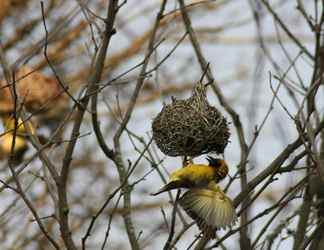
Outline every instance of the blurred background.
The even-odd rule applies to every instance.
[[[324,249],[320,232],[324,232],[322,220],[322,171],[324,158],[323,112],[324,105],[322,80],[323,68],[323,2],[315,0],[243,0],[160,1],[54,0],[0,0],[1,81],[0,86],[0,113],[3,121],[0,140],[0,249],[141,249],[306,249]],[[182,157],[169,157],[160,152],[152,139],[152,121],[171,98],[184,99],[189,97],[192,89],[202,76],[204,65],[193,43],[192,36],[197,39],[204,61],[210,64],[210,74],[214,81],[207,89],[209,103],[219,109],[229,122],[231,138],[223,156],[229,164],[231,174],[220,184],[234,201],[240,218],[232,229],[218,231],[216,239],[202,244],[199,229],[180,208],[174,209],[175,193],[156,196],[149,195],[164,184],[170,172],[182,166]],[[6,126],[13,115],[23,120],[25,128],[20,135],[17,126]],[[15,146],[4,138],[9,135],[16,138]],[[194,159],[198,163],[207,163],[205,155]],[[184,14],[189,16],[193,31],[183,19]],[[107,54],[101,51],[106,42]],[[100,54],[106,56],[100,61]],[[17,138],[22,140],[21,147]]]

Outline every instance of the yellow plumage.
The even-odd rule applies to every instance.
[[[205,181],[210,181],[214,179],[215,172],[216,172],[215,168],[212,167],[207,165],[194,164],[190,164],[185,167],[178,170],[172,173],[170,177],[170,181],[174,181],[180,179],[185,181],[192,182],[193,185],[204,185]]]
[[[189,190],[180,198],[179,202],[188,215],[196,221],[199,227],[208,238],[215,238],[215,232],[217,228],[225,228],[232,225],[236,219],[235,209],[231,200],[221,189],[217,184],[220,181],[225,178],[228,173],[228,167],[225,161],[220,159],[216,159],[208,157],[209,165],[199,164],[189,164],[186,166],[171,173],[169,182],[157,192],[152,195],[156,195],[169,190],[181,188],[188,188]]]
[[[5,128],[7,130],[11,130],[15,128],[15,119],[13,118],[8,118],[4,120]],[[21,133],[25,133],[26,132],[24,124],[20,118],[19,117],[17,124],[17,132]]]
[[[4,123],[5,129],[6,131],[10,130],[14,130],[15,128],[15,119],[12,117],[8,117],[4,119]],[[17,127],[17,133],[22,134],[27,132],[26,129],[26,123],[25,123],[20,119],[22,118],[18,118]],[[29,121],[29,127],[31,131],[32,134],[35,134],[35,129],[31,121]]]
[[[3,122],[5,130],[5,134],[3,134],[0,138],[0,152],[1,156],[0,158],[6,157],[11,154],[11,152],[15,154],[19,159],[27,149],[28,148],[27,141],[26,136],[25,138],[26,132],[26,123],[25,123],[19,118],[17,121],[17,125],[15,124],[15,120],[12,116],[3,118]],[[32,133],[35,133],[35,130],[32,124],[30,122],[30,127],[29,127]],[[12,147],[14,135],[15,134],[15,145],[13,149],[12,148]],[[14,132],[15,127],[16,129],[16,134]]]
[[[234,207],[232,201],[220,188],[216,183],[213,189],[208,188],[202,189],[195,188],[188,191],[180,198],[179,203],[191,218],[195,220],[198,226],[204,233],[207,237],[211,238],[215,238],[215,233],[216,229],[221,228],[225,229],[226,227],[234,224],[236,220],[236,216]]]
[[[4,155],[8,155],[11,153],[13,140],[13,134],[9,133],[7,133],[0,137],[0,153],[3,153]],[[23,150],[24,151],[27,147],[26,139],[20,136],[16,136],[15,141],[15,146],[13,150],[13,153],[15,153],[19,152]]]
[[[226,177],[228,173],[228,167],[225,161],[220,159],[216,159],[208,157],[209,165],[201,164],[190,164],[171,173],[169,182],[157,192],[154,195],[173,189],[182,188],[207,187],[210,182],[213,181],[217,183]]]

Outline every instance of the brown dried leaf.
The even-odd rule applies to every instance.
[[[25,66],[20,68],[16,74],[16,85],[17,93],[23,102],[26,108],[29,112],[42,111],[46,111],[51,108],[56,106],[56,103],[62,102],[63,98],[67,101],[67,97],[63,93],[61,88],[56,79],[48,77],[38,71],[33,71],[30,67]],[[14,111],[14,104],[13,99],[11,95],[9,85],[8,87],[6,81],[2,80],[0,83],[0,114],[4,114],[9,113]]]

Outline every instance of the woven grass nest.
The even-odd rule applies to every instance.
[[[228,141],[230,134],[227,121],[217,109],[209,104],[206,97],[206,86],[199,82],[194,89],[191,97],[185,100],[177,100],[173,98],[172,103],[164,106],[159,114],[155,118],[152,124],[153,138],[161,151],[165,154],[171,156],[190,156],[192,157],[207,153],[215,153],[219,154],[223,153]]]

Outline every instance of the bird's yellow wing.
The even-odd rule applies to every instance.
[[[181,205],[191,218],[192,218],[196,221],[200,229],[209,237],[214,238],[215,236],[215,230],[218,228],[225,228],[234,224],[236,219],[235,209],[230,198],[225,195],[225,193],[220,190],[202,189],[193,189],[188,191],[183,195],[179,201]]]

